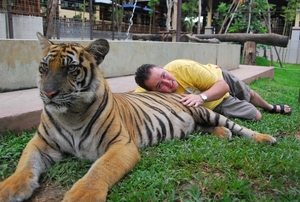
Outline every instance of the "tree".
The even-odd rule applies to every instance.
[[[267,28],[266,24],[265,17],[268,13],[268,5],[270,8],[270,13],[274,12],[274,4],[267,4],[265,0],[250,0],[246,1],[240,0],[235,0],[231,5],[221,2],[219,5],[217,10],[220,14],[220,19],[216,19],[217,22],[222,25],[219,33],[225,32],[223,33],[267,33]],[[227,25],[227,27],[224,32],[224,26]]]
[[[182,5],[182,19],[183,19],[186,26],[186,31],[190,33],[195,23],[194,24],[194,20],[198,17],[199,11],[198,13],[198,8],[199,0],[188,0],[190,1],[183,2]],[[198,19],[199,21],[201,20],[199,19]]]
[[[160,4],[159,0],[150,0],[147,5],[148,5],[150,9],[149,14],[150,18],[150,22],[149,33],[151,33],[151,28],[153,23],[154,25],[155,13],[155,7]]]
[[[45,27],[46,38],[52,38],[50,37],[54,34],[53,33],[54,28],[53,23],[56,11],[58,4],[58,0],[48,0],[47,3],[47,11]]]
[[[83,4],[80,5],[79,8],[82,14],[81,15],[82,26],[81,31],[81,39],[85,38],[84,37],[84,29],[85,25],[84,27],[85,21],[85,15],[87,3],[86,0],[83,0]]]
[[[199,0],[198,5],[198,19],[197,30],[197,34],[200,34],[201,26],[201,18],[202,4],[202,0]]]
[[[188,18],[184,20],[184,24],[186,28],[186,32],[190,34],[194,33],[193,32],[193,28],[195,24],[194,19],[192,18]]]
[[[283,12],[284,13],[280,16],[284,18],[284,27],[283,32],[282,34],[287,36],[289,33],[290,27],[292,27],[295,20],[297,10],[299,10],[300,8],[300,4],[299,0],[288,0],[287,2],[287,6],[283,6],[282,8]],[[287,51],[282,49],[281,48],[279,52],[283,51],[282,54],[283,58],[287,57],[286,56]],[[280,52],[279,54],[281,54]]]
[[[113,14],[114,14],[113,20],[114,19],[113,25],[116,27],[118,32],[121,32],[123,18],[124,14],[123,16],[124,11],[123,7],[121,7],[119,6],[121,2],[120,0],[115,0],[113,6],[112,4],[112,9],[114,10]]]
[[[282,35],[287,35],[288,29],[288,27],[293,26],[293,24],[295,20],[297,10],[299,10],[300,8],[300,1],[298,0],[287,0],[287,6],[284,6],[282,7],[283,13],[281,16],[285,19],[284,28]]]
[[[222,33],[224,26],[227,24],[225,31],[226,34],[227,32],[231,33],[267,33],[267,32],[271,33],[269,22],[270,20],[270,14],[273,10],[274,4],[269,4],[267,0],[250,0],[246,1],[242,0],[235,0],[230,6],[224,3],[219,4],[218,12],[222,12],[221,15],[226,17],[225,18],[220,29],[219,33]],[[247,41],[244,45],[242,57],[242,62],[247,64],[254,65],[256,56],[256,46],[255,42]],[[228,11],[225,10],[229,7]]]
[[[166,29],[168,32],[171,28],[171,15],[172,9],[174,2],[173,0],[166,0],[167,11],[166,24]]]

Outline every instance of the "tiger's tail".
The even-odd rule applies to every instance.
[[[276,139],[270,135],[266,134],[263,134],[258,132],[242,126],[232,121],[226,117],[222,115],[205,108],[201,108],[202,112],[201,114],[207,114],[203,117],[198,120],[200,123],[204,120],[206,120],[205,124],[209,124],[213,123],[215,124],[211,127],[207,127],[205,131],[211,133],[220,138],[226,138],[231,139],[231,133],[235,134],[240,136],[251,140],[255,142],[260,143],[272,144],[276,143]],[[200,128],[203,130],[203,127]]]
[[[244,127],[232,121],[225,117],[223,118],[227,119],[225,123],[226,123],[227,127],[228,128],[235,134],[239,135],[240,136],[251,140],[258,143],[262,143],[271,144],[271,145],[276,143],[276,138],[272,137],[271,135],[259,133],[259,132],[251,130],[251,129]],[[221,118],[220,118],[221,120],[223,119]]]

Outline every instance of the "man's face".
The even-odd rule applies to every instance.
[[[155,67],[151,69],[150,70],[150,75],[149,79],[145,81],[146,86],[148,86],[152,91],[156,91],[166,93],[171,93],[176,91],[178,87],[178,84],[174,76],[170,73],[161,67]]]

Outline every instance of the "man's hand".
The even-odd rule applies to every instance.
[[[204,104],[204,100],[199,96],[201,95],[191,94],[182,94],[182,99],[181,97],[180,103],[181,101],[183,105],[191,107],[192,105],[192,107],[196,107],[200,106]]]
[[[200,93],[204,93],[208,98],[207,102],[217,100],[224,96],[230,90],[228,84],[221,78],[220,77],[214,85],[213,85],[208,89]],[[181,94],[182,97],[180,101],[184,104],[182,105],[196,107],[200,106],[204,104],[204,100],[197,94]]]

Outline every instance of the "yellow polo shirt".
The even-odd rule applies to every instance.
[[[173,75],[178,83],[178,88],[174,93],[183,94],[199,94],[204,91],[208,89],[217,82],[218,78],[223,78],[222,71],[217,65],[210,64],[204,65],[195,61],[190,60],[186,59],[179,59],[171,62],[164,66],[164,68]],[[229,93],[226,93],[223,97],[217,100],[203,103],[203,106],[212,110],[219,104],[221,103],[223,99],[229,96]],[[147,91],[139,86],[134,92],[145,92]]]

